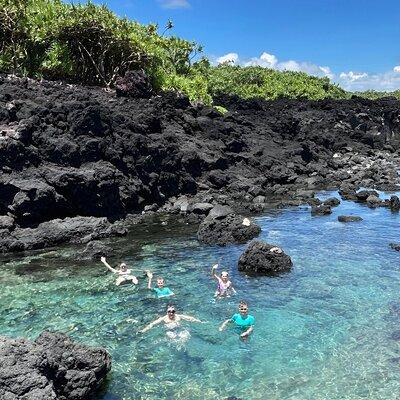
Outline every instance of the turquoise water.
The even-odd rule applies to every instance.
[[[390,249],[387,243],[398,240],[399,215],[382,208],[374,210],[351,202],[343,202],[330,217],[311,217],[308,207],[302,207],[270,212],[256,218],[262,229],[261,239],[280,246],[293,258],[293,272],[277,278],[249,278],[237,271],[236,263],[245,246],[207,247],[197,243],[194,230],[173,218],[164,226],[150,224],[136,229],[128,238],[112,241],[119,256],[111,260],[115,263],[122,258],[136,270],[140,281],[138,289],[131,286],[114,287],[114,277],[99,264],[75,261],[77,248],[67,247],[54,251],[40,252],[18,259],[2,259],[0,273],[0,334],[34,338],[44,329],[60,330],[87,344],[107,347],[113,358],[113,370],[108,383],[98,398],[102,400],[153,399],[222,399],[234,395],[244,399],[295,400],[326,399],[397,399],[400,379],[400,254]],[[155,328],[143,335],[137,334],[138,329],[165,312],[166,300],[157,300],[146,290],[143,270],[148,268],[165,277],[167,284],[177,295],[174,301],[179,311],[200,318],[205,324],[186,323],[184,327],[192,335],[186,344],[167,339],[164,327]],[[247,343],[241,342],[233,330],[218,332],[218,325],[236,311],[238,299],[248,299],[251,314],[256,318],[255,333]],[[219,259],[231,275],[239,293],[235,298],[214,302],[215,283],[209,278],[209,267]],[[336,221],[339,214],[355,214],[365,218],[361,223],[342,224]],[[320,197],[328,197],[332,193],[322,193]]]

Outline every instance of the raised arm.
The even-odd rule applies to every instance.
[[[216,264],[212,266],[211,271],[211,277],[217,280],[219,280],[219,278],[217,274],[216,273],[217,267],[218,269],[218,264]]]
[[[227,324],[231,322],[232,320],[230,319],[228,319],[224,321],[219,328],[219,331],[222,331],[226,328]]]
[[[146,274],[148,278],[148,283],[147,287],[148,289],[152,289],[151,284],[153,276],[153,273],[152,272],[148,270],[147,272],[146,270]]]
[[[105,257],[101,257],[100,261],[101,259],[101,261],[107,268],[108,269],[112,272],[115,273],[117,273],[117,270],[116,270],[110,266],[107,262]]]
[[[163,322],[164,318],[165,317],[161,317],[157,319],[149,324],[139,331],[139,332],[144,333],[151,329],[155,326]]]
[[[202,321],[196,318],[191,316],[183,315],[182,314],[178,316],[180,317],[180,318],[187,321],[193,322],[197,322],[201,323]]]

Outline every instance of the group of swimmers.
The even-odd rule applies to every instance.
[[[184,321],[202,323],[199,319],[191,316],[177,313],[174,305],[169,304],[165,315],[158,318],[139,331],[140,333],[144,333],[156,326],[163,323],[167,329],[167,336],[174,339],[179,339],[186,340],[190,335],[188,331],[184,331],[176,332],[176,328],[180,325],[180,321]],[[219,327],[219,331],[223,331],[229,323],[233,323],[239,332],[241,340],[246,340],[253,331],[255,322],[255,318],[248,314],[248,304],[243,300],[239,302],[238,311],[230,318],[224,321]],[[216,280],[217,286],[215,297],[219,299],[229,297],[237,293],[230,279],[227,271],[222,271],[220,276],[216,273],[220,264],[214,264],[211,269],[211,277]],[[113,273],[117,275],[116,286],[127,283],[138,284],[138,280],[125,263],[121,263],[118,268],[112,268],[108,263],[105,257],[101,257],[101,262]],[[152,288],[153,273],[150,271],[146,271],[148,281],[147,288],[154,291],[157,298],[164,298],[173,296],[174,294],[170,288],[166,287],[163,277],[156,277],[156,286]]]

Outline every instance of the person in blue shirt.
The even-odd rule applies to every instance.
[[[240,333],[240,338],[245,341],[253,331],[255,322],[255,318],[251,315],[248,314],[248,304],[244,301],[240,301],[238,309],[239,309],[239,313],[234,314],[231,318],[224,321],[220,327],[218,331],[223,331],[229,323],[234,323],[235,327]]]
[[[146,271],[146,272],[148,279],[148,286],[147,286],[149,290],[154,290],[157,298],[169,297],[175,294],[169,289],[170,288],[163,286],[165,285],[165,281],[162,277],[158,277],[156,281],[157,281],[157,287],[152,288],[152,284],[153,274],[151,271]]]

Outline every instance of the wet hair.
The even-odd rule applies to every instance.
[[[127,264],[123,262],[123,263],[120,264],[120,268],[127,268]]]
[[[239,308],[240,306],[244,306],[249,307],[247,302],[244,300],[240,300],[239,304]]]
[[[167,311],[169,308],[173,308],[176,309],[175,305],[170,303],[170,304],[167,305]]]

